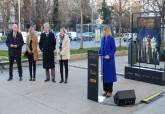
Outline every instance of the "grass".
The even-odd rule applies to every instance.
[[[71,54],[76,54],[87,53],[89,49],[90,50],[98,51],[98,48],[86,48],[84,49],[71,50]],[[128,50],[128,48],[126,47],[118,47],[117,50],[118,51]]]
[[[118,47],[117,50],[118,51],[128,50],[128,47]]]
[[[8,57],[6,56],[8,56],[8,52],[6,51],[0,51],[0,56]]]
[[[90,50],[98,51],[98,48],[86,48],[84,49],[71,50],[71,54],[73,55],[74,54],[78,54],[87,53],[89,49]],[[0,51],[0,56],[8,57],[8,52],[6,51]],[[128,48],[126,47],[118,47],[117,50],[118,51],[128,50]],[[24,57],[23,56],[23,58],[24,58]]]
[[[0,50],[0,57],[4,58],[3,57],[5,58],[8,57],[8,51],[4,51]],[[26,59],[26,56],[25,58],[23,54],[22,56],[22,59]]]
[[[71,50],[71,55],[74,54],[88,53],[87,52],[88,50],[92,50],[97,51],[99,49],[97,48],[84,48],[86,49],[81,49]]]

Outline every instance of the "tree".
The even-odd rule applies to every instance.
[[[141,12],[141,10],[143,6],[140,1],[135,1],[134,3],[133,1],[131,5],[130,3],[130,8],[129,8],[132,14],[133,13]]]
[[[125,7],[129,5],[127,5],[128,1],[126,0],[115,0],[114,4],[113,5],[113,11],[114,9],[113,14],[118,18],[119,28],[119,40],[120,38],[119,43],[119,47],[121,47],[121,40],[122,26],[122,19],[123,15],[125,15],[128,10],[128,7]]]
[[[23,4],[21,9],[23,10],[21,10],[22,18],[24,23],[23,23],[26,29],[28,29],[29,28],[31,24],[32,16],[33,10],[32,12],[33,7],[32,9],[32,4],[31,0],[22,0]]]
[[[39,30],[43,29],[42,28],[42,25],[46,22],[50,22],[52,18],[52,15],[51,14],[53,10],[54,4],[52,0],[38,0],[34,1],[32,0],[34,5],[34,10],[32,11],[36,12],[33,14],[35,14],[34,16],[33,23],[37,24],[36,25],[36,29]]]
[[[3,27],[3,32],[5,33],[7,29],[9,18],[10,20],[10,4],[9,0],[2,0],[4,1],[0,1],[0,10],[2,15]]]
[[[162,24],[162,28],[163,28],[161,36],[161,45],[159,46],[163,47],[163,45],[165,41],[163,40],[165,40],[164,37],[165,32],[164,34],[165,20],[165,0],[147,0],[149,1],[145,1],[144,4],[144,5],[148,5],[150,7],[150,11],[157,13],[159,13],[160,17],[161,15]]]
[[[45,17],[47,17],[47,12],[44,10],[46,10],[45,7],[45,0],[36,0],[36,4],[35,2],[36,6],[35,9],[36,7],[36,14],[35,21],[34,21],[36,24],[36,28],[37,30],[41,30],[41,28],[43,24],[45,21]]]
[[[83,20],[86,20],[89,16],[91,12],[89,12],[90,10],[91,9],[89,3],[91,2],[88,0],[72,0],[72,4],[71,2],[69,3],[73,5],[68,5],[72,7],[72,13],[76,14],[79,18],[80,16],[80,26],[81,24],[80,30],[81,32],[80,49],[84,48],[83,47],[83,40],[84,42],[83,37],[83,25],[85,21]],[[88,19],[87,22],[89,21]]]
[[[99,10],[102,12],[103,18],[103,24],[110,24],[111,22],[110,23],[111,11],[111,7],[107,5],[108,4],[104,1],[106,0],[103,0],[102,7],[103,8]]]
[[[14,8],[15,18],[15,23],[18,22],[18,0],[10,0],[11,6],[12,7]]]
[[[60,23],[59,18],[59,7],[58,0],[53,0],[53,5],[52,18],[52,23],[54,28],[55,26],[55,28],[59,25],[56,25]]]

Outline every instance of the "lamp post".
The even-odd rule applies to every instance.
[[[129,2],[130,7],[129,5],[130,9],[129,8],[130,12],[129,10],[130,14],[130,34],[132,32],[131,28],[132,30],[132,24],[131,26],[132,22],[132,8],[131,10],[132,7],[131,0]]]
[[[19,29],[21,32],[21,27],[20,14],[20,9],[21,3],[20,5],[20,0],[18,0],[18,23]]]
[[[165,23],[165,1],[162,1],[162,5],[163,3],[162,8],[162,23],[163,27],[162,25],[163,30],[161,31],[163,31],[162,34],[163,38],[162,36],[162,41],[163,43],[161,43],[161,47],[163,47],[163,44],[165,41],[165,36],[164,38],[165,34],[165,31],[164,33],[165,29],[165,25],[164,27]]]
[[[91,16],[91,20],[92,28],[91,27],[92,30],[90,31],[94,32],[94,17],[95,9],[95,5],[96,1],[95,0],[91,0],[90,4],[92,12]]]
[[[95,8],[95,5],[96,1],[95,0],[91,0],[91,5],[92,9],[91,7],[92,11],[92,15],[91,20],[92,24],[94,24],[94,14],[95,10],[94,12]]]
[[[80,49],[84,48],[83,47],[83,0],[81,0],[80,3],[80,8],[81,22],[81,31],[80,44]]]

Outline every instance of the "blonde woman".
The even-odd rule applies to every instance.
[[[103,96],[110,97],[112,96],[113,88],[113,82],[116,82],[117,80],[116,76],[115,59],[115,54],[116,50],[115,41],[111,34],[111,29],[109,27],[105,27],[103,31],[103,36],[101,40],[101,45],[99,49],[99,53],[102,57],[102,65],[103,69],[102,67],[103,77],[103,87],[105,94],[104,92]]]
[[[60,66],[61,81],[58,83],[64,83],[62,82],[67,83],[68,81],[68,61],[70,58],[70,40],[67,34],[66,33],[65,27],[64,29],[63,27],[60,31],[60,38],[58,44],[57,50],[58,58]],[[63,67],[65,67],[65,79],[64,81],[63,71]]]
[[[34,27],[30,27],[28,37],[27,36],[26,48],[28,53],[27,55],[29,63],[29,67],[30,77],[29,81],[35,81],[36,79],[36,61],[37,61],[39,57],[38,54],[38,41],[36,33]]]

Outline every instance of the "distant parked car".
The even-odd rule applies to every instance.
[[[21,31],[23,38],[25,44],[26,42],[28,33],[24,31],[22,33]]]
[[[0,37],[4,36],[2,35],[4,34],[0,33]]]
[[[67,32],[68,37],[69,35],[70,40],[75,41],[77,40],[77,33],[75,32]]]
[[[71,37],[71,33],[66,33],[68,36],[70,40],[72,40]]]
[[[87,32],[83,33],[84,40],[90,41],[93,40],[93,39],[95,35],[93,32]]]
[[[65,33],[67,34],[70,40],[76,40],[76,37],[74,32],[69,32]],[[60,39],[60,32],[56,32],[55,35],[56,39]]]
[[[42,32],[41,31],[37,31],[36,35],[37,34],[38,41],[40,41],[40,36]]]
[[[56,32],[55,34],[55,38],[58,39],[60,38],[60,32]]]
[[[2,42],[2,33],[0,33],[0,42]]]
[[[95,38],[95,33],[91,32],[85,32],[82,34],[83,38],[84,41],[89,41],[93,40],[94,36]],[[80,41],[81,38],[81,33],[79,33],[78,35],[77,33],[77,37]]]

